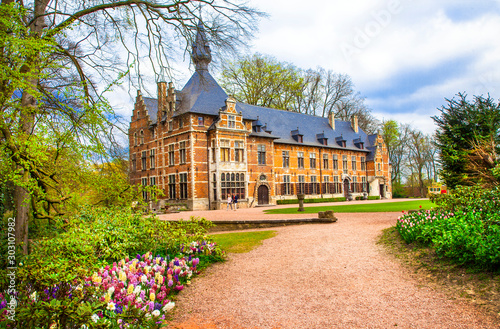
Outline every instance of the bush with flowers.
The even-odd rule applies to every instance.
[[[496,191],[483,193],[487,200],[473,198],[471,194],[476,194],[478,190],[466,188],[472,193],[461,190],[457,196],[447,198],[438,209],[403,214],[397,221],[396,227],[402,238],[407,243],[415,243],[434,248],[438,256],[445,257],[458,264],[466,266],[496,271],[500,270],[500,202]]]
[[[0,295],[0,328],[14,328],[14,323],[6,321],[6,306],[15,295],[18,304],[16,311],[16,328],[159,328],[174,304],[175,295],[190,283],[191,277],[210,264],[224,259],[224,254],[216,244],[207,242],[206,233],[211,223],[203,219],[193,218],[189,221],[169,222],[160,221],[154,217],[145,217],[126,210],[115,211],[88,209],[73,220],[65,232],[54,238],[42,240],[34,244],[31,254],[18,265],[16,276],[17,292],[13,296],[6,293],[6,275],[2,273]],[[133,258],[128,255],[138,255]]]

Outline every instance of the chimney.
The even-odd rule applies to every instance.
[[[165,82],[158,82],[157,84],[158,92],[157,90],[158,104],[158,119],[161,119],[166,112],[167,110],[167,83]]]
[[[357,133],[359,132],[358,119],[357,115],[354,115],[352,119],[352,127],[356,134]]]
[[[335,129],[335,119],[334,114],[333,112],[329,112],[328,117],[330,126],[331,126],[334,131]]]

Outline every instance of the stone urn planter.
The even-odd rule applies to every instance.
[[[298,211],[300,212],[304,211],[304,207],[303,204],[305,196],[304,194],[298,194],[297,197],[299,201],[299,206]]]

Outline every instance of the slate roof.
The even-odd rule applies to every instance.
[[[143,100],[147,110],[149,116],[153,124],[158,122],[157,121],[158,105],[158,100],[154,98],[147,97],[143,97]]]
[[[202,114],[217,115],[219,109],[225,105],[225,100],[229,97],[207,70],[199,70],[194,73],[181,91],[180,94],[181,101],[179,106],[174,114],[174,116],[189,112]]]
[[[330,127],[328,118],[318,117],[295,112],[285,111],[262,107],[237,102],[236,107],[237,112],[241,111],[244,119],[257,120],[257,116],[267,129],[272,131],[272,135],[280,137],[273,142],[278,143],[317,146],[324,146],[317,139],[317,134],[323,134],[323,137],[328,139],[328,145],[325,147],[344,149],[361,150],[355,146],[353,140],[358,138],[364,143],[365,147],[370,145],[367,134],[360,130],[359,133],[355,133],[351,126],[350,122],[335,120],[335,131]],[[298,143],[292,136],[292,131],[298,129],[303,138],[303,143]],[[342,147],[335,142],[336,138],[341,136],[346,140],[346,148]]]

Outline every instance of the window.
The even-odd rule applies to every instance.
[[[364,171],[366,170],[366,159],[365,157],[361,157],[361,170]]]
[[[244,152],[243,147],[243,142],[239,141],[235,141],[234,143],[235,147],[235,162],[242,162],[244,161],[243,152]]]
[[[304,194],[305,192],[305,176],[303,175],[299,175],[298,178],[297,194]]]
[[[151,128],[151,134],[153,140],[155,137],[155,128],[153,128],[152,130]]]
[[[215,144],[215,140],[212,140],[211,143],[212,160],[213,163],[217,162],[216,161],[216,153]]]
[[[323,189],[323,193],[328,193],[326,194],[333,193],[331,187],[332,183],[331,185],[329,181],[329,176],[323,176],[323,185],[325,188]]]
[[[155,168],[155,150],[153,149],[151,150],[150,151],[150,168],[153,169]]]
[[[282,151],[283,167],[284,168],[288,168],[289,166],[289,151]]]
[[[381,171],[381,165],[379,162],[378,167],[378,171]]]
[[[290,195],[291,193],[290,175],[284,175],[283,178],[282,195]]]
[[[138,137],[137,133],[134,133],[134,146],[137,146],[138,144]]]
[[[317,176],[311,176],[310,178],[311,182],[311,186],[310,191],[311,194],[318,194],[319,191],[317,181]]]
[[[179,173],[180,191],[180,199],[187,199],[188,197],[188,192],[187,177],[187,173],[181,173],[180,175]]]
[[[225,162],[229,162],[230,160],[230,142],[231,141],[223,139],[225,140],[220,140],[220,161]]]
[[[131,162],[132,166],[132,170],[134,173],[137,169],[136,168],[136,154],[132,154],[132,158]]]
[[[352,170],[355,171],[357,170],[356,156],[352,156],[351,159]]]
[[[179,143],[179,160],[180,164],[185,164],[186,162],[186,143],[187,142],[183,141]]]
[[[298,135],[297,138],[297,142],[299,143],[303,143],[303,135]]]
[[[216,201],[217,199],[217,176],[214,172],[213,175],[213,180],[212,184],[214,185],[212,185],[213,191],[213,200]]]
[[[228,128],[235,128],[235,116],[233,115],[229,115],[228,118]]]
[[[150,186],[156,186],[156,177],[150,177]],[[154,192],[150,192],[152,193],[152,196],[154,196]]]
[[[141,161],[142,163],[141,162],[142,166],[141,169],[144,170],[146,170],[146,151],[142,151]]]
[[[358,177],[354,176],[352,178],[352,184],[351,191],[354,193],[359,192],[357,188],[358,186],[357,182],[357,178]]]
[[[174,199],[176,198],[175,183],[175,174],[172,174],[168,176],[169,178],[169,199]]]
[[[143,200],[147,200],[148,198],[147,190],[143,189],[142,193],[143,197]],[[148,183],[148,179],[146,178],[142,178],[141,181],[143,187],[146,187]]]
[[[310,153],[310,168],[312,169],[316,168],[316,153]]]
[[[333,170],[338,170],[338,155],[333,155]]]
[[[183,118],[179,118],[178,121],[178,123],[179,129],[183,128],[184,124],[184,122]]]
[[[168,124],[168,132],[171,132],[173,129],[173,121],[169,121]]]
[[[266,163],[266,152],[265,145],[258,145],[258,164],[261,165],[265,165]]]
[[[328,154],[323,154],[323,169],[324,169],[328,170],[329,168]]]
[[[360,177],[362,178],[362,186],[363,192],[367,192],[368,190],[367,185],[367,181],[365,176]]]
[[[169,146],[168,144],[168,154],[169,166],[174,166],[175,164],[174,146],[174,144],[170,144]]]
[[[302,152],[298,152],[298,168],[304,168],[304,153]]]
[[[140,143],[141,145],[144,144],[144,132],[142,129],[140,132]]]
[[[221,196],[222,200],[226,200],[229,195],[238,195],[238,199],[245,199],[245,175],[242,173],[221,173]]]
[[[200,117],[202,116],[198,117],[198,126],[204,126],[204,117]]]
[[[343,155],[343,170],[344,174],[348,174],[348,163],[347,156],[345,155]]]
[[[339,177],[337,176],[332,177],[334,178],[334,188],[333,186],[334,190],[333,193],[341,193],[341,183],[339,181]]]

